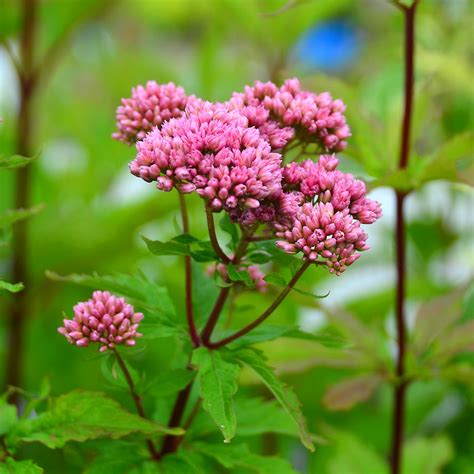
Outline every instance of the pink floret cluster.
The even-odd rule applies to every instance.
[[[189,103],[196,99],[194,96],[187,96],[182,87],[178,87],[172,82],[162,85],[158,84],[154,81],[148,81],[145,86],[139,85],[132,89],[132,97],[122,99],[121,104],[116,110],[117,131],[111,136],[117,140],[128,144],[132,144],[139,140],[145,138],[146,134],[155,127],[172,118],[180,117]]]
[[[332,273],[339,275],[359,257],[359,252],[367,249],[367,236],[360,225],[374,223],[381,215],[380,204],[366,197],[367,190],[363,182],[337,169],[339,162],[334,154],[324,154],[317,160],[310,159],[285,165],[282,155],[287,153],[290,142],[304,151],[311,143],[326,153],[333,153],[345,149],[350,132],[344,115],[345,106],[341,100],[334,100],[328,92],[317,94],[302,90],[298,79],[288,79],[280,88],[270,82],[256,82],[241,93],[235,92],[228,102],[212,103],[185,94],[183,90],[171,84],[161,86],[149,82],[146,88],[135,88],[133,98],[124,100],[118,115],[119,131],[117,138],[127,142],[136,141],[137,155],[130,165],[131,173],[148,182],[155,182],[158,189],[165,191],[176,189],[181,193],[196,193],[204,199],[208,208],[215,212],[226,211],[233,221],[254,232],[263,223],[264,232],[271,233],[278,239],[277,246],[291,254],[301,252],[305,259],[327,265]],[[257,268],[248,268],[257,288],[264,289],[264,282]]]
[[[158,189],[170,192],[174,187],[183,193],[196,192],[205,199],[212,210],[217,212],[223,209],[240,213],[246,209],[259,207],[261,202],[275,199],[281,193],[281,155],[272,151],[270,144],[263,138],[257,129],[249,127],[247,118],[237,111],[230,111],[221,104],[214,104],[207,102],[195,103],[187,108],[185,115],[178,119],[172,119],[163,125],[161,129],[156,128],[137,144],[137,157],[130,165],[131,173],[147,181],[156,181]]]
[[[92,343],[98,343],[100,352],[114,349],[117,345],[134,346],[137,338],[142,337],[141,333],[137,332],[139,324],[144,317],[142,313],[135,313],[133,306],[129,304],[122,298],[117,297],[106,291],[94,291],[90,300],[74,305],[74,319],[64,319],[62,327],[58,328],[58,332],[64,336],[70,343],[80,347],[86,347]]]
[[[295,137],[304,143],[318,143],[324,151],[335,152],[343,150],[347,145],[347,139],[351,134],[344,115],[345,105],[340,99],[334,100],[327,91],[320,94],[302,90],[298,79],[294,78],[285,81],[279,89],[274,83],[256,81],[253,86],[247,86],[243,93],[234,93],[229,103],[230,108],[241,109],[243,114],[248,117],[251,125],[256,126],[275,148],[281,148]]]

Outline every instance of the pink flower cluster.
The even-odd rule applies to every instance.
[[[121,104],[117,109],[116,113],[117,127],[118,131],[111,136],[115,139],[130,144],[142,139],[155,127],[172,118],[180,117],[189,103],[196,99],[194,96],[187,97],[182,87],[178,87],[172,82],[166,84],[160,85],[153,81],[148,81],[145,87],[140,85],[132,89],[132,98],[122,99]]]
[[[260,269],[258,265],[252,265],[248,266],[242,266],[238,267],[238,271],[248,271],[250,277],[257,291],[264,293],[267,291],[268,284],[264,279],[265,275]],[[209,277],[213,275],[216,270],[225,282],[228,280],[228,273],[227,266],[222,263],[217,263],[219,264],[209,266],[207,272],[208,270]]]
[[[241,109],[243,114],[249,118],[250,124],[256,126],[275,148],[281,148],[295,137],[305,143],[319,143],[324,151],[342,151],[347,145],[346,139],[351,135],[344,115],[345,105],[341,100],[334,100],[328,92],[317,94],[302,90],[298,79],[294,78],[288,80],[279,88],[271,82],[263,83],[257,80],[253,86],[246,86],[244,93],[234,93],[229,103],[230,108]]]
[[[99,343],[101,353],[118,345],[132,346],[136,344],[135,338],[143,336],[137,332],[140,322],[144,317],[142,313],[135,313],[134,308],[123,299],[115,296],[106,291],[94,291],[91,299],[85,302],[81,302],[74,306],[74,316],[72,320],[64,319],[64,326],[58,328],[58,332],[64,336],[70,343],[84,348],[91,343]]]
[[[248,126],[248,119],[237,111],[230,111],[221,104],[212,104],[208,102],[195,102],[186,109],[185,116],[167,121],[160,129],[156,128],[137,144],[137,157],[130,165],[131,173],[147,181],[156,181],[159,189],[169,192],[174,186],[182,193],[196,192],[205,199],[212,210],[217,212],[223,209],[240,213],[247,209],[258,208],[263,201],[276,199],[281,191],[281,155],[272,151],[268,142],[262,137],[257,129]]]

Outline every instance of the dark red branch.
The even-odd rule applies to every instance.
[[[141,398],[137,393],[135,387],[133,380],[129,371],[124,361],[117,350],[114,348],[114,354],[128,385],[130,394],[133,400],[136,407],[137,412],[141,418],[147,419],[142,403]],[[146,441],[148,449],[152,458],[155,459],[159,459],[159,454],[156,449],[152,440],[148,439]]]
[[[396,229],[395,234],[397,278],[395,308],[398,352],[396,366],[397,382],[394,389],[394,406],[392,424],[392,440],[390,460],[392,474],[400,474],[402,462],[402,451],[404,436],[406,391],[408,383],[405,379],[406,334],[407,336],[405,309],[406,287],[406,236],[404,206],[407,193],[396,191]],[[396,2],[397,6],[404,12],[404,58],[405,62],[404,97],[404,111],[401,129],[401,140],[399,168],[404,169],[408,167],[410,154],[410,138],[413,104],[414,80],[415,34],[415,15],[418,1],[416,0],[410,7]]]
[[[286,287],[281,292],[271,305],[254,321],[232,335],[217,342],[213,343],[209,340],[203,338],[203,344],[212,349],[217,349],[224,346],[248,333],[266,320],[278,307],[290,292],[311,263],[310,261],[306,260],[292,278]]]
[[[214,251],[217,255],[222,261],[222,262],[226,264],[230,262],[229,257],[225,253],[220,246],[217,238],[212,210],[206,206],[206,214],[208,230],[209,235],[212,247],[213,247]]]
[[[185,268],[185,283],[186,315],[190,337],[194,347],[198,347],[200,343],[199,333],[195,324],[193,313],[192,292],[192,264],[190,256],[184,256]],[[189,221],[185,199],[184,194],[178,193],[179,197],[180,209],[182,218],[183,230],[184,234],[189,234]]]

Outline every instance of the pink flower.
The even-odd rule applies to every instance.
[[[115,296],[106,291],[94,291],[91,299],[85,302],[81,302],[74,306],[74,316],[72,320],[64,319],[64,326],[58,328],[58,332],[64,336],[70,343],[84,348],[91,343],[98,343],[100,346],[99,350],[103,352],[109,349],[114,349],[116,345],[132,346],[136,343],[135,339],[143,335],[137,332],[140,322],[144,317],[142,313],[135,313],[134,308],[123,299]]]
[[[112,135],[114,139],[130,144],[142,139],[155,127],[170,119],[182,116],[187,105],[191,102],[195,100],[194,96],[186,96],[183,87],[176,87],[174,83],[170,83],[161,85],[153,81],[148,81],[145,87],[140,85],[132,89],[132,98],[122,99],[121,104],[117,109],[116,115],[118,131]]]
[[[318,203],[314,205],[310,203],[305,203],[290,222],[283,224],[275,223],[276,235],[283,240],[277,241],[277,246],[286,252],[292,254],[302,252],[305,259],[312,261],[323,261],[329,268],[331,273],[339,275],[360,256],[359,252],[369,249],[366,243],[367,235],[362,229],[360,222],[352,217],[347,209],[343,211],[335,211],[331,203]]]
[[[302,90],[298,79],[294,78],[288,80],[279,88],[271,82],[263,83],[257,80],[253,86],[247,86],[243,93],[234,93],[229,103],[230,108],[242,109],[244,114],[248,117],[251,124],[257,126],[275,148],[281,148],[289,141],[295,137],[306,143],[318,143],[324,151],[342,151],[346,146],[350,131],[344,115],[345,106],[341,100],[334,100],[328,92],[317,94]],[[268,111],[268,115],[266,119],[262,108]],[[280,129],[280,134],[275,130]]]
[[[224,105],[205,102],[196,102],[187,107],[185,115],[178,119],[172,119],[163,125],[161,129],[156,128],[137,144],[137,157],[130,165],[130,172],[146,181],[156,181],[159,189],[169,191],[174,187],[183,193],[196,192],[207,201],[210,208],[216,213],[223,209],[241,214],[248,209],[256,209],[267,200],[276,199],[281,191],[281,154],[272,152],[271,147],[256,128],[249,127],[248,119],[237,110],[229,111]]]

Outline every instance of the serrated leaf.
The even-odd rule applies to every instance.
[[[200,384],[200,391],[204,409],[209,412],[213,420],[223,434],[225,442],[229,442],[234,437],[236,428],[236,420],[233,397],[238,388],[237,384],[237,380],[240,370],[240,365],[225,361],[219,351],[212,351],[205,348],[198,348],[193,352],[192,363],[197,367]]]
[[[454,452],[451,443],[447,437],[441,435],[430,439],[426,438],[415,438],[405,443],[403,452],[402,465],[402,474],[411,474],[415,473],[432,474],[441,474],[443,467],[452,459]]]
[[[0,398],[0,436],[7,434],[13,427],[17,422],[17,411],[15,406],[9,404],[4,400]]]
[[[296,472],[286,460],[272,456],[264,456],[252,453],[245,444],[231,445],[222,445],[198,443],[194,443],[193,448],[209,457],[214,459],[225,468],[233,471],[235,468],[244,468],[259,474],[295,474]]]
[[[0,169],[11,169],[25,166],[37,159],[39,155],[30,158],[19,155],[8,156],[0,156]]]
[[[440,296],[422,304],[417,313],[416,316],[412,339],[412,346],[416,353],[420,354],[424,352],[436,338],[443,334],[461,315],[462,298],[465,292],[464,288],[458,289],[448,294]]]
[[[150,382],[146,391],[157,397],[167,397],[178,392],[189,384],[195,376],[195,372],[184,369],[171,369],[173,370],[168,370],[161,373]]]
[[[162,434],[182,435],[183,429],[171,429],[128,412],[118,403],[101,393],[76,390],[59,397],[52,402],[50,409],[34,418],[20,420],[8,436],[9,441],[39,442],[52,449],[62,447],[69,441],[82,441],[106,437],[116,439],[134,433],[141,433],[148,436]]]
[[[0,214],[0,228],[8,227],[16,222],[27,218],[41,211],[44,207],[44,205],[39,205],[26,209],[21,209],[9,210],[2,214]]]
[[[357,376],[343,381],[330,387],[326,392],[322,401],[329,410],[348,410],[358,403],[368,400],[379,386],[383,379],[378,375],[370,374],[372,375]]]
[[[271,272],[264,277],[264,280],[269,283],[281,287],[286,287],[287,284],[285,279],[284,278],[284,277],[277,273],[273,272]]]
[[[167,289],[152,282],[142,275],[130,275],[118,273],[111,275],[100,275],[96,273],[91,275],[83,274],[74,274],[63,276],[51,271],[46,271],[46,276],[54,281],[71,282],[94,289],[107,290],[121,295],[127,298],[133,303],[138,305],[146,309],[171,317],[175,317],[175,309],[170,297]]]
[[[30,460],[17,461],[10,457],[5,460],[3,465],[0,464],[0,474],[41,474],[45,471],[43,469]]]
[[[23,283],[15,283],[15,284],[0,280],[0,290],[5,290],[14,293],[16,293],[24,289],[24,287]]]
[[[316,342],[328,347],[342,347],[346,342],[340,337],[329,334],[314,334],[302,331],[297,327],[277,325],[265,324],[256,328],[247,334],[229,344],[230,348],[242,347],[254,344],[271,341],[282,337],[306,340]]]
[[[188,245],[172,240],[168,242],[162,242],[158,240],[151,240],[143,236],[142,238],[146,244],[151,253],[158,256],[171,256],[175,255],[182,256],[190,255],[190,250]]]
[[[263,353],[254,349],[247,348],[236,351],[233,356],[252,369],[259,377],[280,403],[299,428],[300,438],[304,446],[311,451],[315,449],[310,435],[306,426],[306,421],[301,411],[300,403],[296,395],[293,390],[277,379],[273,369],[267,365]]]

